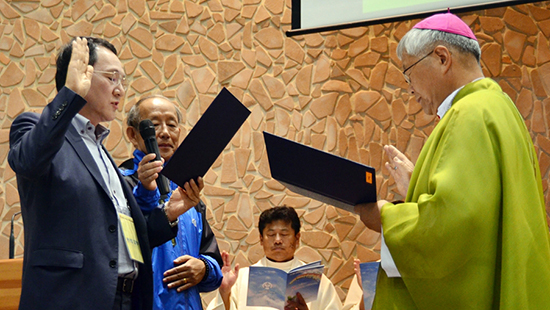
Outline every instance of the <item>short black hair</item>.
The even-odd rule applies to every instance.
[[[269,224],[275,221],[281,220],[286,223],[290,223],[292,228],[296,236],[300,231],[301,225],[299,217],[294,208],[286,206],[278,206],[266,210],[262,212],[259,218],[259,229],[260,235],[263,235],[263,232],[267,224]]]
[[[72,53],[72,42],[77,38],[73,38],[71,41],[63,46],[58,54],[56,61],[56,67],[57,69],[55,78],[57,91],[60,91],[65,84],[67,75],[68,67]],[[116,48],[112,44],[105,40],[100,38],[90,37],[81,37],[87,39],[87,43],[89,50],[89,59],[88,64],[92,66],[96,63],[97,59],[97,48],[100,46],[104,47],[111,51],[118,56]]]

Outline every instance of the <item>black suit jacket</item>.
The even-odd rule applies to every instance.
[[[24,113],[17,117],[10,128],[10,149],[8,157],[9,164],[16,174],[25,231],[24,260],[20,309],[111,309],[114,303],[118,274],[118,217],[100,172],[80,135],[70,121],[87,102],[65,86],[44,109],[42,114]],[[133,300],[134,309],[151,309],[153,291],[151,261],[151,247],[162,244],[176,235],[177,229],[171,228],[162,210],[157,210],[145,219],[123,177],[118,173],[131,211],[144,260],[139,267],[139,274],[134,287]]]

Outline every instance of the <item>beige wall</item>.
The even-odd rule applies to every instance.
[[[12,1],[0,0],[0,213],[1,219],[0,258],[8,258],[9,219],[20,208],[15,175],[7,163],[9,127],[14,118],[23,111],[40,111],[54,96],[55,53],[62,44],[78,34],[105,37],[117,47],[125,69],[131,80],[126,102],[110,126],[111,134],[105,144],[119,163],[131,155],[132,147],[123,133],[126,112],[143,93],[162,93],[178,102],[185,114],[184,132],[189,131],[222,87],[228,87],[253,113],[204,178],[207,184],[202,196],[209,207],[209,221],[218,238],[221,249],[227,250],[242,267],[254,263],[263,255],[256,228],[259,212],[273,206],[284,204],[296,207],[303,221],[302,244],[297,255],[305,260],[323,259],[326,273],[337,286],[342,298],[347,289],[353,272],[352,259],[357,256],[364,261],[379,259],[379,234],[367,230],[354,215],[291,193],[270,177],[261,132],[265,130],[338,155],[376,167],[380,198],[390,199],[399,198],[393,181],[384,167],[383,144],[393,144],[415,160],[423,144],[435,125],[434,118],[425,116],[417,102],[406,93],[406,84],[401,74],[401,65],[395,54],[396,43],[416,21],[408,21],[288,38],[284,32],[290,28],[291,0],[117,1]],[[482,64],[486,75],[496,79],[517,104],[533,137],[540,161],[544,188],[548,194],[550,155],[549,123],[550,65],[550,1],[476,12],[460,15],[475,30],[483,49]],[[17,256],[23,253],[22,222],[16,222]]]

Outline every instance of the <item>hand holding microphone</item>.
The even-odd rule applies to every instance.
[[[148,154],[144,157],[138,168],[138,173],[140,180],[146,189],[153,190],[158,187],[161,195],[161,199],[165,200],[170,190],[168,179],[160,174],[164,160],[161,158],[156,137],[156,132],[154,126],[150,119],[142,120],[139,125],[140,134],[143,139]],[[156,182],[156,187],[153,181],[154,179]]]

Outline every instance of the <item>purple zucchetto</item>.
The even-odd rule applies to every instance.
[[[442,13],[433,15],[423,20],[416,24],[413,28],[420,29],[438,30],[439,31],[461,35],[468,38],[472,39],[477,40],[472,30],[457,16],[451,13]]]

